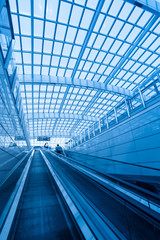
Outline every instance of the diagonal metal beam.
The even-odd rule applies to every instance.
[[[100,13],[102,8],[105,1],[106,0],[99,0],[98,5],[97,3],[97,8],[92,18],[91,25],[90,23],[89,29],[86,35],[83,45],[81,49],[77,60],[73,71],[71,76],[72,80],[74,78],[80,62],[81,60],[87,45],[89,40],[94,28]]]

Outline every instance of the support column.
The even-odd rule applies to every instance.
[[[101,120],[99,120],[99,130],[101,134]]]
[[[138,88],[138,89],[142,103],[144,108],[146,107],[145,104],[144,98],[140,88]]]
[[[116,108],[114,108],[114,112],[116,121],[117,124],[118,122],[117,113]]]
[[[125,103],[128,116],[129,117],[130,117],[130,113],[128,104],[126,99],[125,98]]]

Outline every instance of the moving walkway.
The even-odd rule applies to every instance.
[[[7,179],[1,190],[4,204],[1,210],[0,223],[0,239],[69,239],[100,239],[115,240],[122,239],[139,240],[158,239],[160,232],[160,227],[159,223],[160,219],[159,213],[157,212],[128,195],[128,196],[115,187],[105,183],[100,176],[87,169],[77,165],[66,157],[55,154],[48,150],[33,151],[27,154],[23,167],[16,173]],[[11,184],[13,180],[14,184]]]

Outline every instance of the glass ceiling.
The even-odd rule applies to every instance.
[[[18,70],[19,79],[23,75],[30,75],[31,78],[29,82],[20,81],[20,90],[23,101],[23,106],[29,128],[31,138],[35,138],[38,136],[65,136],[69,138],[81,132],[95,121],[94,117],[98,119],[102,117],[110,110],[123,100],[125,96],[121,93],[105,91],[83,86],[68,85],[63,82],[63,78],[74,79],[79,79],[104,83],[106,86],[111,85],[130,90],[132,92],[155,71],[159,68],[160,64],[159,56],[160,54],[160,21],[157,14],[153,11],[159,11],[159,1],[148,1],[142,0],[135,6],[132,1],[114,0],[64,0],[10,0],[10,5],[15,36],[14,54]],[[62,83],[58,83],[52,84],[48,82],[42,81],[37,82],[35,79],[37,75],[45,76],[43,75],[62,77]],[[78,119],[74,115],[82,116],[82,119]],[[147,8],[141,8],[143,3]],[[53,117],[53,113],[58,115]],[[90,120],[86,119],[89,115]]]

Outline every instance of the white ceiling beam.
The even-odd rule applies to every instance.
[[[86,121],[95,122],[99,121],[99,118],[85,115],[72,114],[56,113],[34,113],[34,119],[33,118],[32,114],[26,114],[27,121],[28,120],[41,119],[67,119],[82,120]]]
[[[66,86],[76,87],[80,87],[89,88],[92,90],[98,90],[106,92],[110,92],[112,93],[121,95],[131,97],[133,96],[133,92],[128,89],[122,88],[117,86],[111,85],[110,84],[106,85],[103,83],[94,81],[78,79],[74,78],[76,79],[61,77],[50,76],[32,75],[18,75],[20,84],[58,84]]]

